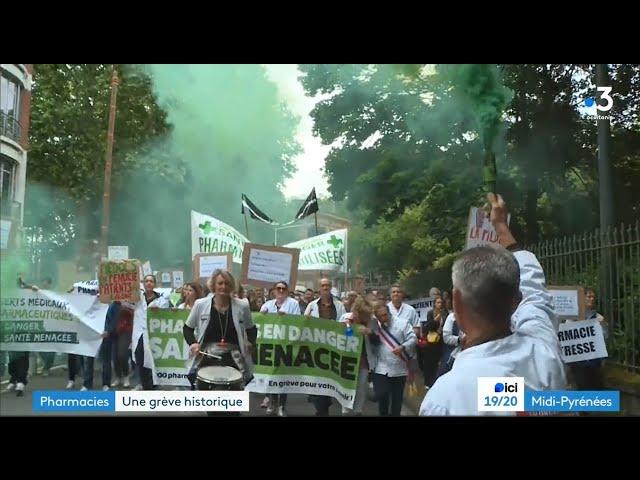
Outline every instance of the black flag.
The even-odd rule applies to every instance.
[[[241,213],[244,214],[245,212],[245,208],[247,209],[252,219],[256,219],[269,224],[278,224],[264,213],[250,201],[246,195],[242,193],[242,204]]]
[[[296,215],[296,220],[300,220],[318,211],[318,204],[316,195],[315,186],[299,210]]]

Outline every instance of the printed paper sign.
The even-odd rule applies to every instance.
[[[181,287],[184,283],[183,275],[183,271],[173,271],[172,274],[173,288],[177,288]]]
[[[129,252],[128,246],[108,246],[108,260],[112,261],[129,259]]]
[[[556,315],[562,319],[582,320],[585,318],[584,289],[578,286],[548,286],[548,291],[552,297],[552,301]]]
[[[602,328],[598,320],[592,319],[593,320],[573,321],[567,321],[559,325],[558,337],[564,362],[569,363],[600,358],[604,358],[608,356]]]
[[[257,286],[270,287],[276,282],[280,281],[284,281],[294,289],[297,276],[299,250],[283,247],[278,247],[246,243],[243,255],[243,259],[241,283]]]
[[[193,263],[193,280],[204,283],[213,273],[217,269],[230,271],[232,267],[232,254],[227,252],[228,253],[204,253],[196,254]]]

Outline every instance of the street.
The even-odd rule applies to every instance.
[[[107,415],[128,416],[206,416],[205,412],[172,412],[150,413],[142,412],[130,413],[121,412],[115,413],[93,412],[69,412],[33,413],[32,408],[32,392],[42,390],[64,390],[68,380],[66,365],[58,365],[51,369],[50,376],[34,375],[30,376],[24,396],[18,397],[15,392],[5,392],[8,381],[6,374],[2,377],[0,399],[0,416],[36,416],[43,415],[66,416],[103,416]],[[312,403],[307,401],[307,395],[299,394],[289,394],[287,404],[287,416],[314,416],[315,411]],[[243,413],[244,416],[266,417],[266,410],[260,407],[264,394],[250,393],[250,413]],[[365,402],[364,416],[378,416],[377,404],[370,401]],[[335,399],[330,411],[330,416],[341,416],[340,406]],[[94,389],[99,390],[101,370],[98,364],[94,376]],[[402,416],[412,416],[411,410],[403,406]],[[75,390],[79,390],[82,385],[82,378],[77,376]]]

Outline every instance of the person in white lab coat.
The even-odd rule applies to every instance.
[[[424,398],[419,415],[477,415],[494,412],[478,412],[477,389],[478,377],[524,377],[525,388],[536,390],[561,390],[566,388],[566,379],[557,335],[558,321],[553,309],[550,296],[545,287],[544,271],[533,253],[520,250],[508,227],[506,206],[501,196],[490,193],[486,196],[491,206],[491,221],[496,231],[501,247],[478,247],[464,251],[454,263],[452,272],[453,290],[453,305],[456,321],[466,336],[463,349],[458,355],[451,371],[439,378]]]

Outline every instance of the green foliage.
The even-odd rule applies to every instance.
[[[361,65],[301,65],[303,86],[309,95],[330,94],[312,110],[316,131],[325,145],[333,145],[325,166],[333,199],[346,201],[360,227],[354,228],[352,255],[361,259],[364,271],[411,271],[450,265],[455,252],[462,249],[469,207],[482,204],[482,160],[484,147],[480,139],[494,135],[493,147],[497,153],[498,189],[509,203],[514,234],[522,243],[531,244],[545,239],[592,230],[598,225],[598,195],[596,125],[580,112],[581,100],[595,93],[592,65],[559,64],[555,65],[522,64],[493,66]],[[638,114],[640,99],[640,66],[611,65],[611,72],[615,109],[611,140],[615,200],[619,221],[633,221],[640,213],[640,137]]]

